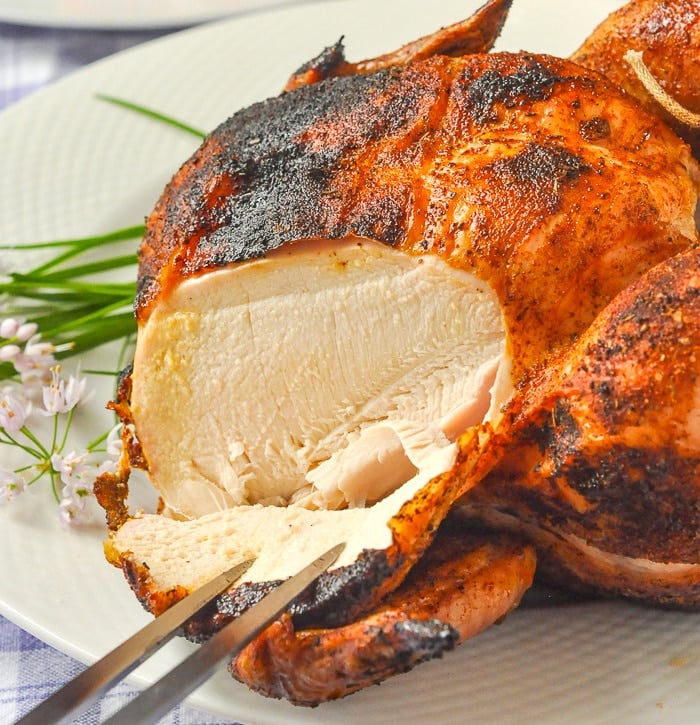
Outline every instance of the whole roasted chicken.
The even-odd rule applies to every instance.
[[[150,218],[141,250],[136,311],[140,330],[132,369],[124,375],[115,407],[126,426],[121,475],[101,477],[97,490],[112,530],[106,549],[109,560],[124,570],[135,593],[154,614],[242,558],[257,557],[244,582],[219,599],[216,612],[190,625],[190,637],[206,636],[335,541],[348,541],[341,560],[291,612],[232,662],[232,674],[263,693],[309,705],[341,696],[436,655],[494,622],[516,606],[534,574],[532,539],[543,547],[549,571],[566,572],[566,580],[670,603],[694,604],[693,583],[676,589],[652,586],[611,587],[600,566],[590,576],[575,569],[573,551],[663,566],[667,549],[618,549],[626,534],[586,541],[596,526],[593,504],[562,519],[543,472],[530,487],[526,463],[547,452],[530,433],[562,386],[571,365],[585,355],[578,340],[621,334],[605,326],[610,304],[625,307],[629,287],[661,263],[695,246],[696,165],[689,148],[666,124],[601,75],[568,60],[528,53],[487,53],[510,3],[495,0],[468,21],[370,62],[347,64],[337,44],[291,77],[286,93],[238,112],[212,133],[169,183]],[[130,515],[125,502],[130,467],[144,468],[163,500],[160,513]],[[681,526],[674,507],[693,505],[693,496],[668,498],[662,485],[648,506],[668,513],[657,531]],[[628,487],[624,483],[596,525],[610,532],[634,515],[619,510]],[[458,504],[501,529],[485,540],[450,512]],[[689,563],[696,551],[690,545],[676,562]],[[622,478],[639,471],[624,463],[617,473]],[[606,417],[599,423],[606,436],[615,425]],[[460,584],[439,590],[438,577]],[[574,423],[550,437],[567,436]]]

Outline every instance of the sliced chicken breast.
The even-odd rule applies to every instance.
[[[505,352],[505,333],[498,301],[488,286],[472,274],[451,267],[438,258],[410,256],[378,243],[361,240],[291,244],[264,258],[185,280],[152,314],[139,339],[132,375],[131,408],[143,450],[147,452],[149,474],[172,514],[190,518],[242,505],[304,506],[317,509],[365,507],[381,499],[426,468],[439,474],[454,462],[454,435],[483,420],[492,406],[490,392]],[[492,407],[503,404],[503,389]]]

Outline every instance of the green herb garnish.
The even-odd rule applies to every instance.
[[[68,434],[87,392],[87,379],[81,376],[78,364],[76,372],[65,374],[59,361],[120,339],[124,341],[117,363],[120,368],[136,330],[133,303],[136,291],[137,242],[145,232],[145,225],[135,225],[97,236],[13,246],[0,246],[0,251],[47,250],[47,259],[28,271],[12,271],[0,276],[0,445],[11,446],[22,461],[5,467],[9,461],[3,460],[0,470],[0,504],[11,502],[27,488],[48,476],[61,520],[68,524],[78,524],[87,519],[86,501],[92,494],[93,482],[98,475],[116,470],[120,441],[120,425],[104,432],[82,448],[68,450]],[[201,138],[205,136],[204,132],[151,109],[111,96],[98,95],[98,99],[123,107]],[[116,272],[128,273],[128,282],[112,281]],[[134,240],[134,246],[125,252],[123,245]]]

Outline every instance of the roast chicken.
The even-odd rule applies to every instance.
[[[530,53],[487,53],[509,3],[494,1],[470,21],[370,62],[347,64],[338,45],[293,75],[283,94],[239,111],[215,130],[168,184],[150,217],[141,249],[136,310],[139,328],[133,367],[125,373],[114,407],[126,425],[120,475],[103,475],[95,489],[108,514],[107,558],[123,569],[138,599],[154,614],[239,560],[256,556],[254,567],[188,633],[204,638],[333,543],[348,542],[340,560],[287,615],[232,662],[232,674],[259,692],[306,705],[336,698],[445,651],[511,611],[532,581],[535,541],[547,571],[564,583],[671,604],[696,605],[695,587],[652,585],[648,572],[695,565],[691,533],[692,484],[681,497],[660,471],[654,495],[648,495],[641,462],[661,449],[622,434],[609,414],[597,421],[608,445],[595,447],[595,432],[570,417],[550,431],[551,452],[535,434],[556,398],[591,413],[596,399],[609,408],[611,383],[571,372],[589,348],[611,346],[609,378],[642,351],[607,321],[659,276],[655,267],[695,246],[696,165],[689,147],[660,119],[599,73],[568,60]],[[674,531],[666,548],[634,547],[627,541],[638,509],[621,510],[634,481],[645,494],[647,520],[659,513],[655,542]],[[126,504],[130,467],[145,469],[162,500],[159,512],[131,514]],[[606,455],[617,457],[619,486],[595,484],[579,467],[602,465]],[[573,454],[554,473],[545,468],[578,430]],[[633,582],[615,587],[602,560],[618,562]],[[692,448],[674,449],[671,471],[690,471]],[[497,526],[488,542],[474,537],[468,516]],[[666,401],[657,416],[674,421],[681,408],[651,393],[648,400]],[[436,532],[459,508],[458,532]]]

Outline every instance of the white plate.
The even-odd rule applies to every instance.
[[[39,26],[67,28],[134,29],[183,27],[239,13],[258,10],[267,6],[280,5],[298,0],[0,0],[0,21]]]
[[[213,127],[234,110],[278,91],[290,71],[344,33],[351,58],[382,52],[470,12],[480,0],[446,0],[438,4],[418,0],[334,2],[332,15],[312,5],[207,26],[163,39],[102,62],[10,109],[0,117],[0,239],[7,243],[98,233],[137,222],[148,212],[166,180],[195,147],[196,139],[92,99],[97,90],[149,104],[205,129]],[[619,603],[514,612],[506,621],[439,660],[338,702],[309,710],[255,696],[221,673],[191,698],[194,705],[247,724],[392,722],[413,723],[659,723],[700,722],[700,622],[696,615],[662,612]],[[0,512],[0,612],[49,643],[86,662],[95,660],[148,620],[118,572],[105,563],[102,552],[103,527],[67,532],[58,525],[47,487],[37,487]],[[568,54],[619,0],[589,0],[584,4],[545,0],[517,0],[499,47]],[[174,642],[137,672],[135,682],[148,683],[191,648],[187,642]],[[89,419],[81,423],[86,431],[102,424]]]

